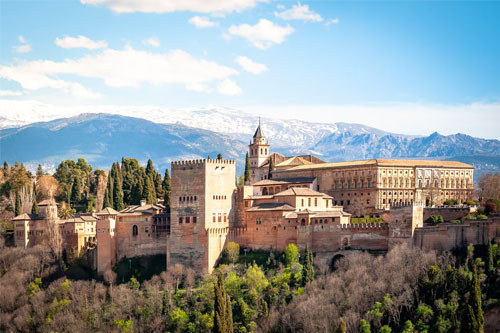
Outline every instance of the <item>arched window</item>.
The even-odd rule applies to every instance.
[[[133,236],[137,236],[138,234],[138,229],[137,225],[134,225],[132,229],[133,235]]]
[[[262,195],[267,195],[268,193],[268,191],[266,187],[264,187],[262,193]]]

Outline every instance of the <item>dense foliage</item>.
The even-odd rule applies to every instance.
[[[500,292],[500,253],[495,243],[488,246],[470,247],[453,255],[446,253],[442,255],[399,247],[384,255],[375,256],[367,253],[356,252],[335,262],[333,273],[322,265],[316,265],[316,274],[309,272],[311,266],[307,261],[316,260],[310,251],[297,258],[293,247],[285,254],[258,252],[240,253],[234,264],[235,257],[224,257],[214,273],[197,280],[195,271],[178,265],[143,282],[133,276],[123,283],[116,284],[116,273],[110,272],[105,277],[105,283],[92,280],[70,280],[50,251],[42,247],[29,249],[3,248],[0,254],[0,284],[9,288],[0,288],[0,331],[63,331],[70,327],[74,331],[110,331],[135,332],[158,331],[185,332],[247,332],[251,331],[286,332],[437,332],[480,331],[486,321],[483,313],[490,308],[499,306]]]

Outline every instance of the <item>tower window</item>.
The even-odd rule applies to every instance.
[[[132,229],[133,235],[133,236],[137,236],[138,234],[138,229],[137,225],[134,225]]]

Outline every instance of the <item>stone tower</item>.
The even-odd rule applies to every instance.
[[[257,128],[253,137],[253,142],[249,144],[249,158],[250,162],[251,178],[250,180],[252,184],[259,180],[256,176],[256,169],[262,166],[262,165],[270,155],[269,148],[269,144],[266,139],[261,128],[260,119],[259,120],[259,124]]]
[[[172,186],[171,199],[171,232],[167,242],[167,267],[171,267],[176,264],[181,264],[203,274],[211,272],[224,247],[229,231],[229,227],[234,223],[236,216],[234,206],[236,195],[236,187],[235,180],[236,174],[235,161],[231,160],[200,160],[172,162],[171,169],[171,182]]]

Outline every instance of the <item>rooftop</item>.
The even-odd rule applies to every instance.
[[[291,188],[286,190],[278,193],[273,196],[321,196],[325,198],[332,198],[332,197],[326,194],[312,190],[313,189],[298,187],[293,187]]]
[[[285,170],[276,170],[273,172],[282,172],[298,170],[320,169],[331,168],[344,167],[367,166],[373,165],[382,166],[409,166],[416,167],[420,166],[425,167],[446,167],[469,168],[474,168],[472,165],[456,161],[421,160],[385,159],[371,159],[367,160],[352,161],[336,162],[332,162],[317,164],[296,166]]]
[[[97,213],[97,215],[117,215],[118,213],[119,212],[110,207],[106,207]]]
[[[12,221],[32,220],[38,219],[38,215],[34,214],[30,214],[24,213],[12,219]]]
[[[247,210],[248,212],[263,211],[280,211],[287,210],[294,211],[295,209],[294,207],[287,203],[276,203],[272,202],[274,203],[261,203]]]

